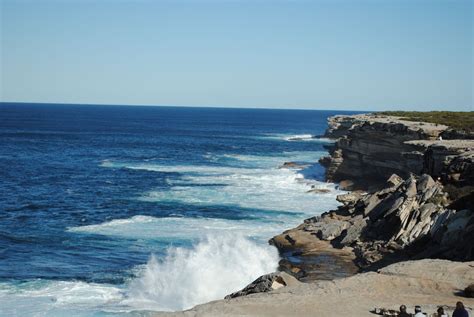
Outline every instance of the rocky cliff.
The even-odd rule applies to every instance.
[[[342,187],[349,189],[374,189],[380,187],[387,178],[394,173],[404,178],[408,177],[412,174],[420,175],[424,172],[429,174],[436,178],[441,177],[444,183],[452,181],[459,185],[463,185],[474,182],[473,170],[474,140],[446,140],[446,137],[458,136],[447,126],[421,122],[406,121],[393,116],[370,115],[336,116],[329,118],[328,123],[329,127],[325,136],[336,140],[335,144],[329,149],[330,155],[322,158],[320,162],[326,169],[326,177],[328,181],[341,182]],[[444,137],[444,140],[437,140]]]
[[[338,197],[343,206],[322,215],[308,219],[299,226],[269,240],[284,254],[299,253],[310,245],[313,249],[336,249],[345,252],[344,259],[350,259],[351,252],[357,266],[362,269],[377,268],[401,260],[421,258],[442,258],[465,261],[474,259],[474,153],[474,139],[445,139],[457,135],[447,126],[421,122],[406,121],[396,117],[367,114],[348,116],[337,116],[329,118],[326,136],[337,140],[329,149],[330,155],[320,160],[326,168],[327,181],[340,182],[342,189],[360,189]],[[291,273],[291,266],[282,266],[281,268]],[[332,255],[341,255],[331,251]],[[328,242],[329,247],[321,242]]]
[[[429,175],[425,174],[419,177],[410,177],[405,180],[395,175],[389,177],[385,187],[373,193],[353,192],[338,196],[338,200],[344,204],[336,210],[330,211],[322,215],[305,220],[303,224],[271,239],[271,243],[284,253],[292,250],[299,252],[302,238],[311,235],[313,240],[329,241],[333,248],[351,250],[354,254],[356,264],[363,269],[374,269],[403,260],[425,258],[441,258],[465,261],[474,259],[474,215],[472,207],[474,197],[471,193],[469,200],[460,208],[455,209],[441,183],[434,181]]]

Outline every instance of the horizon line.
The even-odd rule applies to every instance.
[[[281,108],[263,107],[249,106],[251,107],[243,106],[229,106],[197,105],[169,105],[147,104],[122,104],[100,103],[78,103],[56,102],[39,102],[17,101],[0,101],[0,105],[8,103],[13,104],[23,104],[46,105],[66,105],[89,106],[105,106],[134,107],[150,107],[183,108],[202,108],[225,109],[231,109],[270,110],[287,110],[310,111],[335,111],[358,112],[375,112],[388,111],[386,110],[375,111],[373,110],[361,110],[339,109],[327,109],[305,108]]]
[[[114,107],[112,106],[125,107],[151,107],[174,108],[200,108],[223,109],[229,109],[270,110],[286,110],[309,111],[330,111],[353,112],[367,113],[388,112],[395,112],[399,111],[410,112],[467,112],[465,113],[473,112],[474,110],[427,110],[423,111],[417,110],[402,110],[401,108],[389,110],[390,109],[380,110],[367,110],[338,109],[306,108],[267,107],[245,106],[226,106],[204,105],[170,105],[148,104],[123,104],[101,103],[79,103],[57,102],[40,102],[18,101],[0,101],[0,105],[8,103],[13,104],[22,104],[45,105],[54,105],[99,106]]]

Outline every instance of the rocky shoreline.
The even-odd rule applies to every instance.
[[[366,114],[362,115],[329,117],[325,137],[336,138],[335,144],[329,147],[330,156],[320,159],[326,167],[326,177],[328,181],[339,181],[342,188],[354,191],[336,197],[343,204],[339,208],[306,220],[300,225],[270,239],[270,243],[278,248],[283,258],[279,269],[293,275],[301,280],[329,279],[351,275],[358,271],[374,270],[392,263],[410,259],[435,258],[466,261],[474,259],[474,151],[474,139],[448,139],[452,136],[465,135],[457,133],[448,127],[429,123],[406,121],[393,117]],[[312,274],[312,262],[319,257],[326,258],[326,265],[322,264],[319,274]],[[335,262],[345,264],[341,266],[328,264]],[[291,261],[292,256],[298,256],[298,261]],[[304,261],[307,255],[313,261]],[[334,271],[343,273],[338,276]]]
[[[370,307],[378,296],[381,305],[394,306],[397,302],[386,302],[387,293],[399,298],[398,303],[411,304],[408,295],[427,294],[433,299],[443,295],[454,303],[457,295],[470,295],[462,290],[474,282],[474,187],[474,139],[452,139],[461,134],[446,126],[422,122],[405,121],[397,117],[366,114],[350,116],[336,116],[328,119],[329,126],[325,136],[337,140],[328,149],[330,155],[319,160],[326,169],[326,180],[339,183],[341,188],[351,191],[336,198],[342,205],[336,209],[306,220],[300,225],[272,238],[269,242],[277,248],[282,256],[279,271],[262,276],[242,290],[229,295],[226,300],[198,306],[188,311],[172,315],[187,316],[247,315],[252,316],[308,316],[317,312],[328,317],[327,294],[333,294],[346,308],[340,309],[338,316],[368,316]],[[357,286],[374,298],[355,300],[358,295]],[[470,307],[474,307],[474,299],[462,298]],[[397,280],[390,289],[386,276]],[[382,294],[373,295],[371,288],[378,289]],[[304,303],[306,297],[319,303]],[[300,311],[293,305],[297,302],[304,308]],[[432,300],[431,304],[449,304]],[[270,304],[280,309],[272,312]],[[282,301],[291,306],[281,308]],[[379,283],[388,283],[387,288],[381,287]],[[335,286],[340,293],[331,293]],[[257,298],[261,305],[255,308]],[[349,300],[340,294],[346,293]],[[303,294],[307,288],[310,294]]]
[[[437,306],[442,304],[451,317],[456,301],[462,300],[472,316],[474,305],[474,299],[458,296],[467,283],[474,282],[474,262],[460,262],[426,259],[425,260],[407,261],[393,264],[376,272],[368,272],[330,281],[324,280],[311,283],[302,283],[295,280],[290,284],[284,287],[278,287],[270,292],[262,292],[203,304],[182,312],[156,313],[155,316],[192,317],[204,316],[209,317],[236,316],[271,316],[294,317],[328,316],[348,317],[361,316],[376,316],[371,311],[384,309],[391,310],[397,310],[401,303],[409,307],[408,312],[413,313],[414,305],[421,305],[424,311],[430,313],[436,312]]]

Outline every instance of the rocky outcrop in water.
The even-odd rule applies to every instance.
[[[395,173],[404,178],[408,177],[412,174],[428,173],[435,177],[444,177],[442,181],[466,182],[474,182],[472,178],[474,147],[474,140],[448,140],[436,141],[444,136],[459,136],[446,126],[429,123],[408,121],[395,117],[372,115],[354,115],[352,116],[335,116],[328,119],[329,127],[326,132],[326,137],[337,139],[336,143],[329,149],[330,155],[320,159],[320,163],[326,168],[326,180],[333,182],[341,182],[346,185],[346,189],[374,189],[379,188],[386,178]]]
[[[404,180],[395,174],[390,177],[383,188],[372,193],[354,192],[338,196],[338,200],[343,204],[337,209],[306,220],[299,226],[271,239],[271,243],[284,252],[293,248],[296,252],[307,242],[299,241],[299,237],[310,235],[313,240],[328,241],[336,249],[351,249],[355,256],[357,265],[362,268],[374,268],[402,260],[431,257],[461,260],[474,260],[474,214],[470,208],[456,210],[451,208],[449,199],[441,184],[425,173],[420,177],[411,176]]]

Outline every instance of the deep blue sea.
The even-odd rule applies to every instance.
[[[335,207],[338,192],[334,185],[323,182],[323,170],[316,162],[326,151],[323,146],[331,141],[311,137],[325,132],[327,117],[342,112],[289,110],[114,106],[27,104],[0,103],[0,316],[63,316],[146,315],[146,310],[179,310],[222,297],[243,287],[260,275],[276,269],[279,258],[275,249],[266,243],[269,238],[309,217]],[[287,161],[302,163],[305,167],[290,169],[278,168]],[[329,193],[318,194],[306,192],[313,187],[330,189]]]

